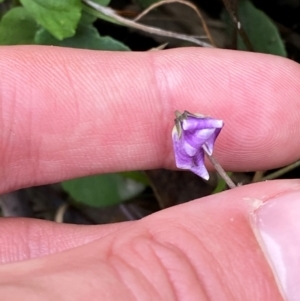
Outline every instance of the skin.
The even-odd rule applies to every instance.
[[[143,53],[118,53],[33,46],[29,47],[0,47],[0,118],[1,136],[0,143],[0,193],[30,186],[56,182],[74,177],[98,173],[163,167],[174,168],[171,137],[175,110],[205,114],[225,120],[225,126],[217,142],[215,155],[225,169],[240,171],[275,168],[299,160],[300,124],[300,67],[287,59],[267,55],[232,51],[193,48]],[[279,194],[300,189],[300,182],[289,180],[248,185],[161,211],[139,221],[100,226],[82,226],[61,224],[29,219],[0,219],[0,300],[7,300],[52,300],[148,300],[267,300],[278,301],[282,299],[267,260],[254,235],[250,219],[252,207],[244,199],[258,199],[266,201]]]

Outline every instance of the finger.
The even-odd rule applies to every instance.
[[[281,301],[282,299],[270,266],[254,234],[250,221],[251,210],[250,201],[272,202],[272,199],[289,192],[299,190],[300,186],[299,181],[277,181],[249,185],[161,211],[139,221],[130,223],[126,227],[111,231],[101,238],[76,248],[67,251],[14,264],[0,266],[0,281],[3,281],[0,297],[14,288],[16,294],[21,294],[31,301],[30,294],[40,290],[42,294],[48,293],[47,300],[52,300],[49,296],[58,297],[62,294],[74,300],[88,291],[90,299],[100,295],[106,300],[144,300],[144,296],[154,300],[186,300],[187,296],[191,300],[246,300],[264,300]],[[89,228],[91,232],[97,231],[101,232],[101,226]],[[50,230],[50,239],[47,235],[44,239],[53,240]],[[47,290],[40,289],[47,283]],[[45,223],[45,230],[50,225]]]
[[[273,56],[241,52],[189,48],[177,50],[146,53],[115,53],[33,46],[29,47],[2,47],[0,51],[0,67],[1,131],[0,152],[1,176],[0,191],[3,192],[21,187],[52,182],[83,175],[132,169],[145,169],[161,167],[174,167],[171,137],[175,109],[201,113],[224,119],[225,127],[217,143],[216,155],[225,168],[232,170],[247,170],[266,169],[289,163],[299,158],[300,129],[299,125],[300,103],[298,99],[300,74],[298,65],[288,60]]]
[[[124,223],[119,223],[107,225],[95,226],[81,226],[70,224],[63,224],[40,220],[24,218],[0,218],[0,263],[6,263],[32,259],[64,251],[90,242],[104,237],[109,234],[114,232],[130,224],[130,222]]]

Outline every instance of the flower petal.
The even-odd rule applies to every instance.
[[[216,129],[199,129],[201,130],[191,131],[184,131],[183,133],[184,137],[183,138],[190,146],[195,148],[197,150],[203,146],[210,138],[210,137],[214,136],[215,130]],[[196,153],[195,151],[194,155]]]
[[[222,129],[215,129],[214,133],[211,135],[203,145],[203,147],[205,151],[208,155],[212,155],[215,142],[215,141],[219,134],[221,130]]]
[[[180,148],[180,152],[185,153],[183,154],[187,155],[191,157],[194,156],[199,148],[196,144],[196,147],[188,143],[184,136],[184,132],[179,138],[179,135],[177,133],[177,129],[176,132],[173,128],[172,134],[173,142],[176,141],[177,146],[176,146],[179,151]]]
[[[189,118],[183,120],[182,123],[182,127],[184,131],[204,129],[209,129],[222,128],[224,124],[225,123],[221,120],[215,119],[208,117],[197,118],[195,117],[187,117]]]
[[[193,158],[193,164],[190,169],[192,172],[204,179],[207,180],[209,179],[209,174],[205,166],[204,159],[204,150],[201,148]]]
[[[209,180],[209,175],[205,166],[204,159],[205,153],[212,155],[214,145],[215,141],[221,130],[224,124],[222,120],[215,119],[208,117],[192,114],[186,111],[182,113],[177,112],[175,122],[176,126],[173,130],[172,134],[174,151],[176,162],[176,166],[179,168],[191,170],[191,171],[204,179]]]
[[[173,131],[172,135],[173,141],[173,145],[175,157],[176,166],[179,168],[184,169],[190,169],[190,168],[193,163],[193,156],[189,156],[186,151],[186,149],[185,149],[181,139],[179,139],[177,134]]]

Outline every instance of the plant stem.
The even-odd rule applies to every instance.
[[[262,178],[262,181],[270,180],[275,179],[292,170],[300,166],[300,160],[289,165],[274,172]]]
[[[241,22],[239,21],[237,9],[237,1],[227,0],[223,0],[224,5],[226,9],[231,17],[233,21],[236,25],[236,28],[238,33],[242,39],[248,51],[254,51],[252,44],[247,34],[243,28]]]
[[[238,187],[236,185],[227,174],[225,171],[213,156],[206,153],[207,156],[210,161],[216,170],[219,174],[224,180],[228,186],[230,189]]]
[[[92,15],[104,20],[114,23],[132,28],[161,36],[174,38],[191,42],[203,47],[214,47],[210,44],[202,41],[192,36],[178,33],[165,30],[155,27],[145,25],[123,17],[118,15],[116,11],[109,7],[106,7],[99,4],[90,0],[81,0],[88,5],[83,6],[85,11],[86,11]],[[180,3],[185,2],[181,0]],[[190,6],[192,5],[187,5]]]
[[[256,171],[252,180],[252,183],[256,182],[260,182],[262,180],[265,173],[265,171]]]

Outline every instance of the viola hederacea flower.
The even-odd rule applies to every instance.
[[[215,142],[224,124],[222,120],[191,113],[185,111],[182,114],[176,110],[175,115],[176,114],[175,125],[172,132],[172,136],[176,163],[177,168],[189,170],[206,180],[210,178],[204,162],[205,152],[208,156],[212,155]]]

